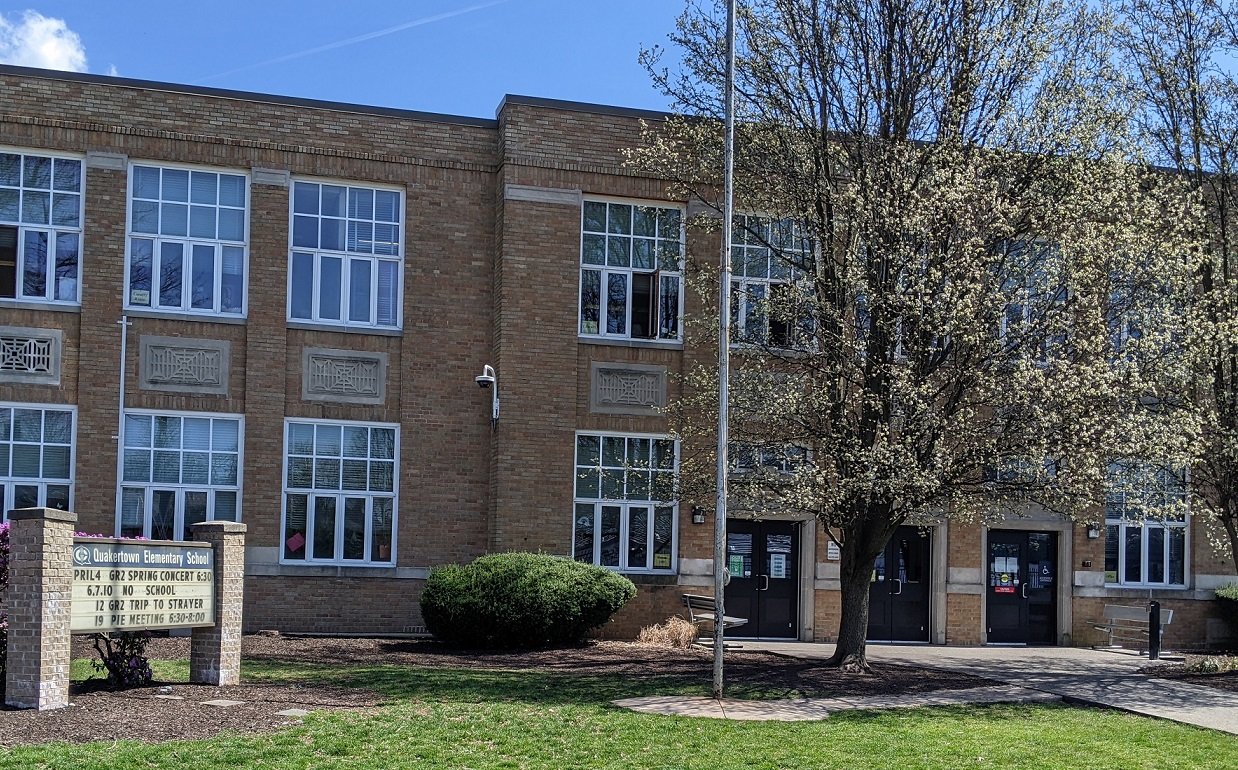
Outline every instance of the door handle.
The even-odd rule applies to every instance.
[[[1025,581],[1021,587],[1021,594],[1023,599],[1027,599],[1027,582]]]
[[[764,584],[756,589],[758,591],[765,591],[769,589],[769,576],[765,574],[758,575],[758,579],[764,579]]]
[[[895,578],[894,581],[897,582],[897,590],[891,595],[900,595],[903,591],[903,580]]]

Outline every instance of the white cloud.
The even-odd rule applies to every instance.
[[[19,20],[11,21],[0,14],[0,63],[23,66],[78,72],[85,72],[87,68],[86,52],[78,34],[69,29],[63,19],[49,18],[33,10],[26,10]]]

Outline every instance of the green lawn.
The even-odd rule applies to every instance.
[[[1238,768],[1238,738],[1182,725],[1108,711],[1060,706],[982,706],[836,713],[826,721],[807,723],[752,723],[643,715],[614,709],[608,700],[630,694],[702,693],[706,683],[466,669],[386,666],[333,667],[248,662],[243,671],[249,681],[324,681],[378,691],[390,703],[368,713],[313,714],[297,727],[274,734],[149,745],[130,743],[0,748],[0,768],[88,770],[123,768],[225,769],[258,768],[619,768],[626,770],[649,768],[897,768],[1003,767],[1016,768]],[[187,678],[187,664],[176,661],[157,664],[156,677],[166,680]],[[77,662],[74,677],[89,676],[89,667]]]

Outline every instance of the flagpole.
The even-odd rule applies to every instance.
[[[719,303],[719,408],[717,438],[716,492],[714,544],[714,589],[716,612],[713,632],[713,697],[722,698],[723,680],[726,530],[729,462],[728,457],[730,298],[733,203],[734,130],[735,0],[727,0],[726,44],[727,56],[726,67],[723,217]]]

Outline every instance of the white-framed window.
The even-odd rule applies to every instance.
[[[81,158],[22,151],[0,151],[0,298],[73,305],[80,303],[84,170]]]
[[[731,316],[735,344],[756,344],[785,349],[803,346],[811,329],[813,321],[810,313],[798,313],[796,318],[788,318],[788,306],[800,306],[799,292],[803,291],[794,283],[801,278],[811,256],[811,245],[794,222],[784,219],[774,219],[752,215],[736,215],[733,225],[731,300]]]
[[[403,224],[404,200],[401,190],[349,184],[294,180],[291,204],[289,291],[288,319],[353,327],[399,329],[402,323]]]
[[[681,268],[684,233],[681,208],[663,205],[586,199],[582,208],[582,228],[579,333],[582,337],[675,341],[681,340],[682,292]]]
[[[243,444],[243,420],[241,416],[191,412],[176,413],[127,410],[125,414],[120,489],[116,530],[119,537],[144,537],[157,540],[183,540],[189,538],[191,524],[212,520],[240,521],[241,451]]]
[[[731,443],[729,453],[733,474],[748,474],[761,472],[785,474],[795,473],[808,463],[809,454],[807,448],[792,443],[781,443],[774,445],[762,445],[740,442]]]
[[[10,403],[0,405],[0,483],[4,508],[0,520],[7,520],[7,512],[15,509],[42,507],[71,510],[73,505],[75,420],[76,410],[72,407]]]
[[[625,571],[673,572],[676,567],[678,505],[674,497],[679,450],[676,441],[665,436],[588,433],[576,434],[573,556],[576,560]]]
[[[394,566],[395,561],[397,501],[396,459],[399,453],[399,425],[390,424],[299,419],[287,419],[285,425],[284,511],[281,530],[282,562],[291,563]]]
[[[245,285],[247,265],[248,179],[246,175],[208,169],[132,164],[130,172],[126,308],[158,310],[206,315],[224,314],[240,317],[246,313]]]
[[[1029,350],[1035,344],[1033,358],[1043,363],[1061,352],[1068,341],[1065,331],[1066,316],[1059,311],[1067,304],[1068,292],[1059,280],[1054,280],[1049,274],[1060,260],[1057,255],[1057,246],[1046,240],[1033,238],[1012,240],[1004,242],[1005,258],[1001,289],[1007,299],[1000,322],[999,334],[1005,345],[1022,347]]]
[[[1185,587],[1188,549],[1187,492],[1185,475],[1166,468],[1154,468],[1131,463],[1114,463],[1109,466],[1105,503],[1106,526],[1105,563],[1105,583],[1112,585],[1143,587]]]

